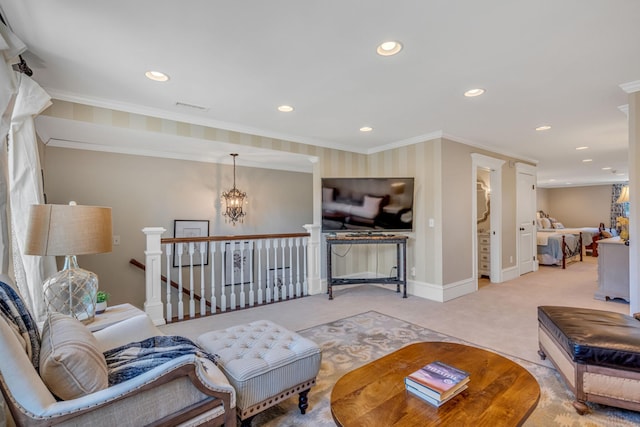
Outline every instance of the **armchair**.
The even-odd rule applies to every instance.
[[[50,391],[25,347],[25,341],[7,318],[0,313],[0,389],[14,422],[19,426],[62,425],[79,425],[104,426],[116,424],[120,426],[155,425],[195,425],[199,424],[236,426],[236,398],[235,391],[219,368],[209,360],[187,356],[178,357],[131,379],[72,399],[60,400]],[[135,341],[162,334],[152,323],[146,315],[140,315],[104,329],[93,334],[98,344],[98,351],[104,351]],[[0,276],[0,281],[7,283],[7,276]]]

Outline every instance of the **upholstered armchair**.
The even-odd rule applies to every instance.
[[[1,301],[3,311],[0,315],[0,386],[5,402],[15,423],[20,426],[61,425],[85,426],[194,425],[200,424],[236,426],[235,392],[225,376],[211,360],[191,355],[177,357],[134,377],[110,386],[94,387],[102,367],[91,370],[93,359],[104,357],[101,353],[128,343],[162,335],[146,315],[139,315],[92,334],[85,326],[70,317],[63,318],[49,317],[41,334],[39,370],[28,337],[19,331],[11,321],[7,321],[5,302]],[[0,281],[7,283],[8,277],[0,275]],[[57,372],[47,372],[52,366]],[[60,398],[68,394],[75,397]],[[85,354],[72,354],[78,351]]]

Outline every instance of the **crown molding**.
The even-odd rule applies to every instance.
[[[640,80],[636,80],[636,81],[629,82],[621,84],[618,86],[627,93],[629,94],[633,93],[638,92],[640,91]]]
[[[490,147],[466,138],[463,138],[448,134],[444,134],[443,137],[449,140],[467,145],[481,149],[489,152],[506,156],[514,159],[528,162],[536,165],[540,162],[537,159],[529,158],[520,154],[515,153],[505,150],[501,150],[494,147]]]

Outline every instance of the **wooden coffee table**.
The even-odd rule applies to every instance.
[[[423,342],[409,345],[346,374],[337,381],[331,393],[331,410],[334,421],[340,427],[367,426],[380,426],[475,425],[502,426],[521,425],[536,407],[540,396],[540,388],[534,377],[524,368],[512,361],[495,353],[478,348],[460,344],[443,342]],[[468,388],[440,407],[435,407],[406,391],[404,381],[405,376],[427,364],[437,360],[447,363],[470,373],[470,380]]]

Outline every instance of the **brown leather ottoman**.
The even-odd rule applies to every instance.
[[[585,401],[640,411],[640,322],[633,317],[613,312],[589,309],[557,306],[540,306],[538,309],[539,353],[542,359],[549,357],[577,398],[573,405],[578,413],[582,415],[590,411]]]

